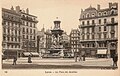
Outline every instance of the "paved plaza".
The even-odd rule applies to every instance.
[[[83,68],[88,69],[95,69],[93,68],[98,69],[111,69],[112,67],[112,59],[110,58],[86,58],[86,60],[84,61],[77,61],[76,63],[74,58],[63,58],[65,59],[61,58],[45,58],[33,57],[32,59],[32,63],[28,63],[28,59],[27,57],[25,58],[19,58],[17,61],[17,65],[12,65],[13,61],[13,59],[5,60],[3,60],[3,66],[2,64],[3,69],[28,69],[26,68],[33,69],[38,69],[36,68],[41,69],[65,69],[63,68],[68,69],[72,68],[75,69],[85,69]]]

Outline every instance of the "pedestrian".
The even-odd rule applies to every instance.
[[[118,55],[116,54],[114,55],[113,56],[113,67],[117,67]]]
[[[31,55],[29,55],[28,58],[28,63],[32,63],[31,59]]]
[[[85,53],[83,56],[83,61],[85,61]]]
[[[79,61],[82,61],[82,57],[80,53],[79,57]]]
[[[13,65],[16,65],[17,57],[15,55],[13,58]]]

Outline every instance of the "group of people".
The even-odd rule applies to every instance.
[[[113,56],[112,54],[113,66],[113,67],[117,67],[118,56],[119,55],[115,54]],[[79,61],[85,61],[85,57],[86,58],[85,54],[83,55],[79,55]],[[13,58],[13,65],[16,65],[17,59],[17,57],[15,55]],[[32,63],[31,56],[29,54],[28,59],[28,63]],[[77,62],[78,58],[77,60],[78,56],[76,54],[75,58],[75,62]]]
[[[117,54],[113,54],[112,57],[112,61],[113,61],[112,65],[113,67],[117,67],[118,55]],[[79,61],[85,61],[86,55],[85,57],[85,53],[84,55],[79,55]],[[78,58],[77,60],[78,56],[76,54],[75,58],[75,62],[77,62]]]
[[[77,62],[78,59],[77,59],[79,56],[79,61],[85,61],[86,55],[85,57],[85,53],[84,55],[81,55],[77,56],[76,54],[75,58],[75,62]]]
[[[13,64],[11,65],[16,65],[17,59],[17,57],[15,56],[13,56]],[[29,54],[28,59],[28,63],[32,63],[31,56]]]
[[[117,67],[118,56],[119,55],[115,54],[112,56],[113,62],[113,67]]]

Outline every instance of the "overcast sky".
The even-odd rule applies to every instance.
[[[70,32],[72,28],[78,28],[79,22],[80,13],[81,9],[85,9],[89,7],[91,4],[91,6],[96,8],[98,3],[99,4],[101,5],[101,8],[105,8],[108,7],[108,3],[111,2],[116,2],[119,0],[1,0],[2,2],[2,7],[10,9],[12,5],[14,7],[19,5],[22,8],[20,9],[24,9],[29,8],[30,12],[30,14],[36,15],[38,18],[39,23],[37,25],[38,30],[42,30],[41,29],[43,26],[44,23],[44,27],[47,29],[52,27],[53,29],[54,25],[53,22],[56,18],[57,17],[58,17],[60,21],[61,19],[61,28],[64,30],[69,34],[69,32]]]

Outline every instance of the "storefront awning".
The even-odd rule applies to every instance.
[[[107,49],[98,49],[97,52],[97,54],[106,54],[107,53]]]
[[[32,55],[28,52],[25,52],[23,53],[25,57],[26,56]]]
[[[34,56],[38,56],[40,55],[36,52],[32,52],[30,53]]]

